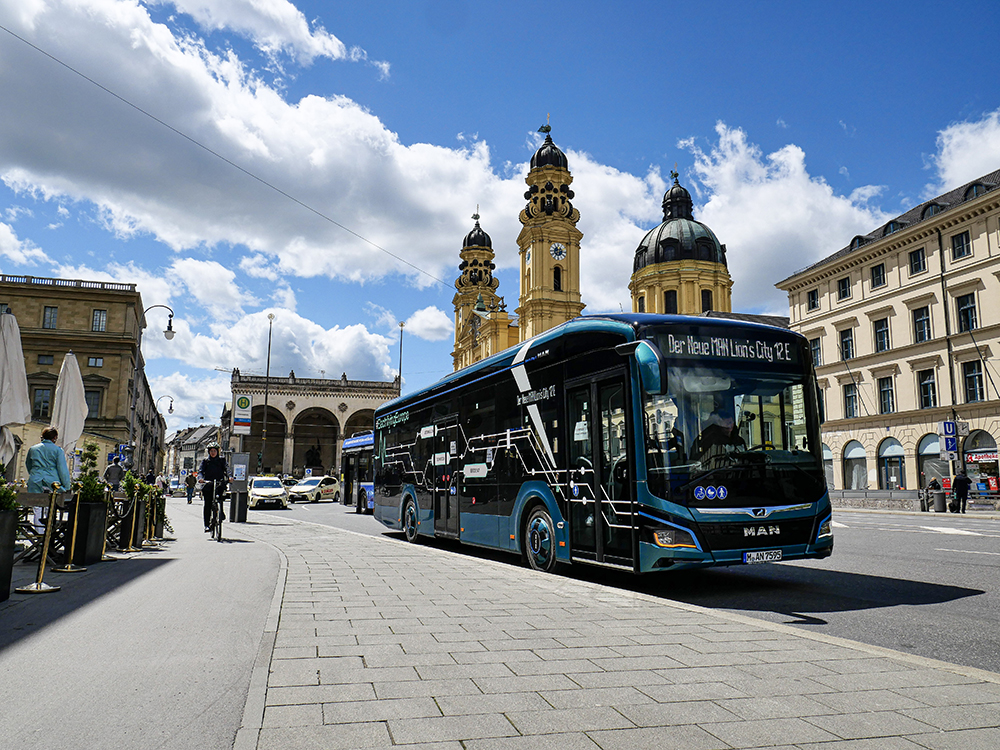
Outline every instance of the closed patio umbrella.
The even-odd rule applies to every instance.
[[[59,432],[57,444],[61,446],[66,454],[68,466],[72,466],[71,458],[77,442],[82,434],[85,421],[89,412],[81,372],[75,356],[71,350],[65,355],[58,378],[52,413],[51,423]]]
[[[8,311],[0,315],[0,472],[13,457],[16,451],[16,446],[10,426],[24,424],[31,420],[31,406],[29,398],[24,359],[19,328],[15,316]]]

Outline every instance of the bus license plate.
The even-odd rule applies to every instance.
[[[743,558],[743,563],[750,564],[761,563],[779,561],[783,558],[781,550],[766,550],[764,551],[759,551],[745,552]]]

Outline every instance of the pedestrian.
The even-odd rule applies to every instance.
[[[145,484],[150,486],[154,486],[156,478],[156,476],[152,469],[147,473],[144,479]]]
[[[118,491],[122,480],[126,472],[124,468],[120,465],[120,458],[115,456],[111,464],[107,466],[103,475],[104,481],[111,486],[113,491]]]
[[[53,483],[58,482],[63,492],[70,492],[71,481],[64,451],[54,443],[58,437],[58,430],[52,426],[42,430],[40,442],[29,449],[26,458],[25,465],[29,475],[27,490],[34,493],[51,492]]]
[[[196,472],[192,471],[188,473],[185,479],[187,500],[187,504],[192,504],[194,492],[197,485],[197,476]]]
[[[965,514],[969,489],[972,483],[964,470],[959,470],[952,483],[952,488],[955,501],[955,512]]]

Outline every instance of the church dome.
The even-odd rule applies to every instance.
[[[679,183],[675,172],[674,183],[665,194],[663,200],[664,222],[646,234],[635,251],[633,273],[651,265],[678,260],[693,260],[714,262],[726,266],[725,248],[710,228],[693,218],[693,203],[689,192]]]
[[[550,135],[546,132],[546,138],[542,145],[531,158],[530,165],[531,170],[537,167],[553,166],[568,170],[568,161],[565,155],[553,142]]]
[[[477,217],[474,228],[466,236],[463,242],[463,248],[470,248],[477,247],[492,248],[492,242],[490,236],[481,228]]]

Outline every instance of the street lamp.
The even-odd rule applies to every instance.
[[[264,409],[262,429],[262,441],[261,450],[258,459],[258,475],[263,471],[263,460],[266,447],[268,410],[269,382],[270,359],[273,323],[275,316],[272,312],[267,315],[269,323],[268,340],[265,381],[264,404]]]
[[[172,327],[173,309],[166,305],[156,304],[143,310],[140,322],[136,351],[136,366],[134,374],[129,424],[129,443],[133,450],[134,456],[135,442],[135,422],[139,384],[144,372],[144,364],[141,353],[142,333],[145,323],[145,314],[154,308],[162,308],[169,311],[168,324],[162,335],[169,341],[173,339],[175,332]]]
[[[168,395],[163,395],[156,400],[156,408],[158,412],[158,407],[159,401],[165,398],[170,398],[170,403],[168,409],[168,413],[171,414],[174,412],[173,403],[173,397]]]
[[[400,381],[400,389],[402,386],[402,360],[403,338],[403,330],[406,322],[400,321],[398,325],[400,329],[399,352],[399,368],[398,372]]]

